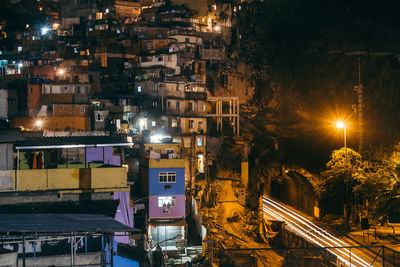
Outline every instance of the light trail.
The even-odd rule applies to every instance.
[[[313,223],[305,217],[298,214],[276,201],[265,196],[263,198],[263,211],[278,220],[283,221],[287,224],[288,228],[302,236],[307,240],[321,247],[333,247],[350,246],[350,245]],[[350,262],[344,258],[349,257],[349,251],[344,248],[337,248],[328,250],[347,266],[371,266],[358,255],[353,252],[351,258],[351,262]]]

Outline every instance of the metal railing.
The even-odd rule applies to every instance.
[[[109,246],[110,242],[110,236],[104,235],[57,235],[51,234],[48,236],[17,236],[13,237],[9,236],[4,236],[0,238],[0,248],[7,257],[3,257],[10,261],[7,266],[55,266],[59,267],[64,266],[112,266],[111,251],[113,246]]]
[[[257,248],[235,249],[225,249],[221,248],[219,254],[220,266],[231,266],[235,267],[256,266],[268,266],[277,256],[282,257],[282,266],[358,266],[374,266],[391,267],[400,266],[400,252],[394,250],[385,246],[349,246],[347,247],[307,247],[301,248],[297,247],[293,248]],[[335,254],[330,252],[336,250],[340,250],[347,253],[347,257],[338,258]],[[357,255],[362,258],[367,263],[362,263],[357,259]]]

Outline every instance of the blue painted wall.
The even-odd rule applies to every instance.
[[[123,257],[118,255],[114,255],[113,261],[113,265],[115,266],[122,267],[138,267],[140,266],[139,263],[133,260],[126,258]]]
[[[149,195],[185,195],[185,168],[149,168]],[[159,172],[176,172],[176,183],[159,183]],[[164,188],[165,184],[166,185],[170,186],[169,190]]]

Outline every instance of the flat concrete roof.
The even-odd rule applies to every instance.
[[[127,232],[133,232],[138,230],[124,225],[110,217],[97,214],[0,214],[0,233],[17,233],[21,234],[36,233],[104,233]]]
[[[120,146],[130,146],[134,144],[126,141],[123,137],[115,136],[73,136],[71,137],[31,137],[27,138],[23,141],[17,142],[15,148],[18,150],[49,149],[62,148],[70,148],[89,147]]]

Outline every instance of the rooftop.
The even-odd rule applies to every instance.
[[[6,233],[10,232],[15,233],[67,233],[76,233],[80,232],[99,233],[130,232],[136,231],[135,229],[124,225],[109,217],[103,215],[93,214],[0,214],[0,233]]]
[[[65,148],[93,147],[116,146],[130,146],[134,144],[127,141],[122,137],[114,136],[75,136],[71,137],[69,136],[67,137],[29,137],[22,141],[16,143],[16,149],[20,150],[27,149],[42,149]]]

